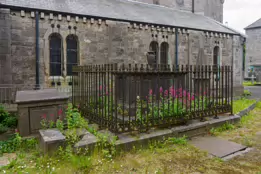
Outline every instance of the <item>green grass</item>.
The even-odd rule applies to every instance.
[[[251,81],[244,81],[243,84],[243,86],[253,86],[257,84],[257,83],[258,82],[254,81],[253,85]]]
[[[236,114],[245,109],[248,108],[248,107],[256,102],[256,100],[246,99],[247,98],[242,98],[233,102],[233,110],[234,114]]]
[[[170,138],[163,142],[151,143],[150,148],[136,149],[130,152],[118,153],[114,156],[105,156],[103,152],[94,151],[93,154],[76,154],[72,153],[72,149],[68,147],[60,150],[53,156],[45,156],[38,149],[32,150],[34,148],[28,149],[30,151],[17,151],[17,159],[13,161],[7,166],[3,168],[0,168],[0,171],[5,171],[5,173],[15,173],[64,174],[77,173],[81,174],[88,173],[99,174],[118,173],[127,174],[160,173],[164,174],[187,173],[235,173],[239,174],[252,173],[257,173],[261,171],[261,151],[257,151],[260,153],[253,153],[247,156],[240,157],[227,162],[217,158],[210,158],[208,154],[197,149],[189,144],[186,137],[179,138]],[[243,117],[240,123],[233,125],[228,123],[219,128],[212,130],[214,134],[218,132],[221,137],[258,149],[256,145],[257,143],[252,137],[256,132],[261,131],[261,101],[257,106],[255,110],[250,112],[247,116]],[[244,109],[256,101],[253,100],[243,99],[235,101],[237,109],[240,110]]]

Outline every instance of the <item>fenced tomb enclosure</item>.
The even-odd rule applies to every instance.
[[[232,107],[233,103],[233,71],[231,66],[215,66],[208,65],[204,66],[184,65],[141,65],[108,64],[106,65],[99,65],[77,66],[73,67],[72,88],[72,100],[74,105],[79,107],[83,115],[91,122],[97,123],[101,127],[106,128],[116,133],[135,131],[146,131],[152,127],[167,127],[185,123],[189,120],[196,119],[202,119],[212,116],[217,118],[219,114],[229,113],[233,113]]]

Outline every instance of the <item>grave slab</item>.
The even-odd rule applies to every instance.
[[[189,143],[200,149],[204,151],[206,151],[212,155],[220,158],[224,158],[225,157],[244,150],[248,147],[236,143],[225,140],[220,138],[207,136],[208,137],[199,137],[193,138]]]

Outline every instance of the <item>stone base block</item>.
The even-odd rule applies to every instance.
[[[57,129],[48,129],[46,130],[39,130],[40,136],[40,146],[44,153],[46,154],[50,154],[56,151],[61,146],[63,147],[65,144],[66,137]]]

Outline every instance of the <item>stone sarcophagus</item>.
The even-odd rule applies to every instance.
[[[21,136],[27,136],[38,133],[38,130],[42,128],[41,123],[42,118],[48,120],[46,121],[51,121],[56,122],[58,118],[63,120],[65,117],[65,111],[68,104],[68,96],[62,93],[60,93],[55,89],[47,89],[43,90],[18,91],[16,95],[16,102],[18,105],[18,129]]]

